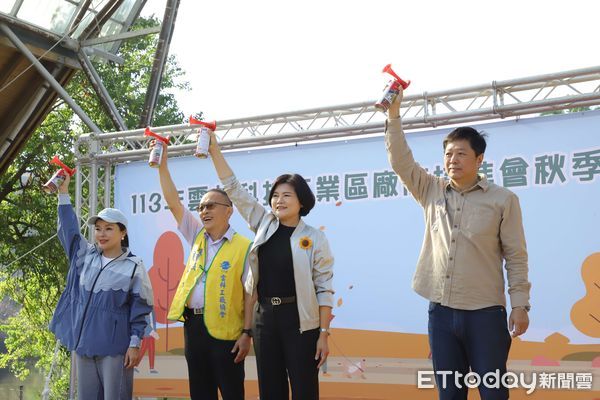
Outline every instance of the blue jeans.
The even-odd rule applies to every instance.
[[[494,306],[476,310],[459,310],[443,306],[438,303],[430,303],[428,331],[434,371],[440,400],[467,400],[468,389],[463,378],[459,380],[456,386],[456,372],[461,373],[463,377],[471,371],[477,374],[483,379],[486,373],[495,373],[497,369],[500,373],[494,375],[501,377],[506,373],[506,364],[511,343],[511,338],[508,330],[506,309],[502,306]],[[489,388],[483,384],[479,384],[479,392],[482,400],[505,400],[509,398],[509,391],[500,383],[498,388]],[[452,371],[451,375],[446,375],[444,385],[444,376],[437,371]]]

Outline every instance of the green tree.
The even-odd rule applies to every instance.
[[[6,353],[0,355],[0,368],[8,367],[17,377],[24,379],[33,367],[46,374],[52,362],[55,339],[47,328],[55,306],[63,289],[68,266],[63,250],[56,238],[44,243],[55,234],[57,216],[56,196],[45,195],[39,188],[56,170],[47,163],[56,153],[68,164],[74,164],[73,147],[78,135],[89,131],[60,98],[50,113],[5,174],[0,177],[0,254],[0,298],[5,302],[14,302],[19,306],[16,314],[3,321],[0,330],[5,337]],[[143,36],[123,43],[118,54],[126,60],[123,65],[107,62],[96,62],[95,66],[128,127],[135,128],[143,107],[146,89],[149,82],[153,56],[157,43],[157,36]],[[184,73],[173,56],[169,56],[164,72],[153,124],[158,126],[181,123],[184,117],[178,106],[173,90],[188,90],[188,83],[183,81]],[[66,87],[67,91],[103,131],[115,130],[83,73],[78,72]],[[52,385],[51,398],[66,399],[70,365],[68,352],[61,348]],[[133,29],[141,29],[160,24],[158,20],[139,18]],[[38,247],[35,251],[15,262],[18,257]]]
[[[144,104],[146,91],[150,80],[152,61],[158,38],[155,34],[124,42],[119,50],[120,54],[126,61],[122,66],[111,62],[94,64],[96,68],[120,113],[129,129],[137,128]],[[183,90],[189,89],[189,83],[180,81],[185,72],[179,67],[174,55],[170,55],[164,69],[161,85],[161,94],[158,99],[152,125],[159,126],[182,123],[184,118],[183,114],[179,109],[173,91],[174,89]],[[115,128],[105,113],[92,87],[87,84],[87,80],[84,74],[78,74],[69,84],[79,89],[74,91],[73,97],[82,108],[87,111],[100,128],[106,131],[113,131]],[[138,19],[133,29],[144,29],[157,25],[158,21],[151,19]],[[89,131],[88,127],[84,127],[83,131]]]

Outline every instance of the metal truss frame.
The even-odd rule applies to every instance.
[[[600,66],[504,81],[494,81],[488,84],[405,96],[401,110],[404,130],[416,130],[456,124],[468,124],[495,119],[514,118],[559,110],[600,105]],[[374,101],[364,102],[243,118],[218,121],[216,133],[224,150],[241,149],[383,133],[386,115],[373,108]],[[81,216],[92,215],[101,203],[104,207],[109,206],[111,197],[111,169],[117,164],[142,160],[148,156],[148,138],[143,136],[143,129],[107,133],[93,133],[82,135],[76,144],[77,166],[77,205]],[[169,155],[174,157],[192,154],[198,129],[187,124],[153,127],[153,131],[170,135],[173,143],[169,148]],[[82,196],[84,186],[88,195]]]
[[[70,19],[62,32],[53,30],[49,27],[36,26],[26,19],[20,19],[19,12],[24,1],[18,0],[14,3],[10,14],[0,12],[0,40],[3,53],[7,54],[8,61],[3,68],[3,90],[19,79],[19,85],[26,88],[17,102],[20,109],[29,111],[12,114],[3,109],[6,117],[3,121],[4,128],[0,134],[0,173],[4,172],[42,121],[57,96],[61,96],[91,131],[100,132],[98,127],[63,88],[79,68],[83,70],[96,92],[101,103],[117,129],[122,130],[128,129],[108,93],[90,60],[90,56],[111,60],[118,63],[123,63],[123,59],[108,51],[94,46],[98,44],[93,40],[112,41],[112,51],[116,52],[121,41],[142,34],[156,33],[156,28],[133,32],[128,31],[147,0],[136,0],[131,2],[126,20],[122,21],[112,18],[122,5],[127,5],[124,0],[107,0],[105,6],[98,10],[93,9],[91,0],[67,1],[77,7],[72,13]],[[97,37],[108,22],[120,26],[122,32],[117,35]],[[82,32],[75,37],[72,36],[86,17],[90,17],[81,25]],[[24,59],[31,63],[36,74],[27,71],[31,68],[24,64]],[[27,77],[30,77],[30,84],[21,84]],[[11,48],[16,50],[14,55]],[[69,17],[68,12],[64,17]]]

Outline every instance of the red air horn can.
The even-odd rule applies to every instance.
[[[400,78],[392,69],[390,63],[384,67],[382,72],[391,75],[394,79],[390,80],[386,86],[384,90],[383,94],[379,101],[375,102],[375,107],[382,112],[386,112],[395,99],[399,92],[399,88],[401,87],[405,90],[410,84],[410,81],[407,82]]]
[[[146,127],[144,134],[144,136],[148,136],[152,137],[156,139],[155,144],[150,154],[148,162],[149,166],[153,168],[157,168],[161,163],[162,157],[164,150],[164,146],[167,146],[169,142],[169,138],[161,136],[151,131],[149,127]]]
[[[199,130],[196,149],[194,155],[199,158],[208,158],[208,151],[210,143],[210,132],[214,132],[216,129],[216,121],[210,122],[205,122],[191,116],[190,115],[189,122],[190,125],[201,125],[200,132]]]
[[[45,193],[50,194],[55,193],[65,180],[67,174],[72,177],[76,171],[76,168],[71,168],[66,165],[60,160],[58,156],[54,156],[50,162],[51,164],[57,165],[62,168],[55,172],[53,176],[42,187]]]

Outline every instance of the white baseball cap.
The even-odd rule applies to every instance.
[[[113,208],[105,208],[96,215],[88,218],[87,223],[89,225],[95,225],[96,221],[100,219],[109,223],[120,223],[126,227],[127,227],[127,220],[124,214],[120,210]]]

